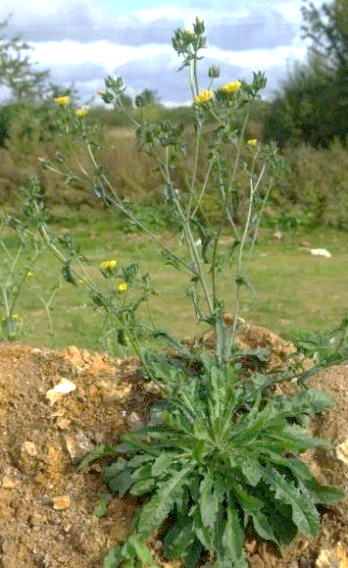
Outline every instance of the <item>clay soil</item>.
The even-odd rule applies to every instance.
[[[149,408],[156,395],[156,389],[140,377],[135,360],[113,360],[101,354],[92,354],[72,347],[61,353],[35,349],[17,344],[0,344],[0,568],[99,568],[107,550],[125,539],[137,507],[136,500],[109,497],[106,517],[98,518],[94,513],[100,494],[106,491],[101,480],[99,463],[82,472],[77,465],[83,454],[102,442],[116,443],[121,433],[134,429],[146,421]],[[348,568],[348,496],[337,505],[323,510],[320,536],[312,543],[300,537],[291,550],[284,551],[282,555],[270,546],[249,537],[246,546],[250,568]],[[317,451],[306,458],[321,481],[339,486],[348,491],[348,366],[342,365],[323,372],[310,381],[312,385],[334,394],[338,401],[334,408],[314,419],[312,426],[313,432],[334,442],[331,450]],[[70,387],[56,400],[49,392],[62,383]],[[180,565],[162,563],[169,568]]]

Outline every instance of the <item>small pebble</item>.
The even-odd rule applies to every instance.
[[[58,496],[52,499],[53,505],[53,509],[56,510],[64,510],[70,507],[71,502],[70,501],[70,497],[66,495],[62,496]]]
[[[37,455],[37,449],[34,443],[30,441],[26,441],[22,444],[21,451],[21,452],[25,453],[32,457],[36,457]]]

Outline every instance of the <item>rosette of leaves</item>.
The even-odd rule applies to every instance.
[[[329,444],[325,441],[313,437],[301,426],[311,414],[325,410],[334,401],[322,391],[302,389],[292,396],[277,396],[269,392],[270,378],[257,374],[247,380],[241,380],[235,367],[223,372],[208,355],[204,355],[202,369],[194,376],[188,377],[183,368],[163,367],[161,379],[170,383],[168,399],[159,401],[153,407],[148,426],[122,436],[122,443],[115,448],[105,448],[105,454],[119,453],[118,459],[104,469],[104,478],[111,490],[121,495],[148,496],[147,500],[138,513],[130,536],[124,544],[110,551],[104,562],[104,568],[150,566],[157,566],[147,542],[151,536],[160,532],[163,543],[163,553],[166,558],[180,558],[186,568],[194,568],[204,561],[208,551],[215,556],[214,568],[244,568],[248,566],[243,547],[246,532],[253,531],[263,539],[271,541],[279,547],[289,544],[299,532],[308,537],[313,537],[318,533],[320,517],[316,506],[338,500],[343,495],[338,489],[320,485],[298,456],[309,449]],[[101,447],[96,457],[104,454]]]
[[[324,367],[333,364],[338,364],[343,361],[348,359],[348,314],[343,317],[338,327],[331,331],[327,332],[299,332],[294,335],[293,339],[298,351],[313,359],[316,366]]]

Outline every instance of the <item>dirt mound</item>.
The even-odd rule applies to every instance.
[[[100,467],[97,463],[88,473],[78,470],[76,464],[81,456],[101,442],[115,443],[121,433],[136,428],[146,420],[149,407],[156,396],[156,389],[142,380],[137,370],[136,360],[113,360],[103,354],[92,354],[72,347],[61,353],[37,349],[15,344],[1,344],[0,349],[0,421],[2,434],[0,444],[0,567],[6,568],[95,568],[101,565],[104,552],[126,538],[137,505],[135,500],[113,497],[108,504],[107,516],[99,519],[93,512],[104,489],[99,473]],[[347,498],[342,503],[324,512],[320,537],[312,544],[300,538],[295,548],[280,557],[272,547],[249,539],[247,547],[251,568],[321,568],[348,568],[348,521]],[[334,444],[334,449],[325,453],[316,451],[310,462],[321,480],[348,488],[348,367],[335,367],[311,380],[312,384],[335,394],[339,403],[334,409],[316,418],[313,426],[317,434],[330,438]]]

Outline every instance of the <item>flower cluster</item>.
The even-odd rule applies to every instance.
[[[211,90],[204,90],[199,93],[199,94],[195,96],[194,100],[195,104],[200,105],[204,104],[212,100],[213,98],[213,91]]]
[[[77,109],[75,110],[75,114],[78,118],[82,118],[86,116],[88,114],[88,110],[87,109],[82,107],[82,108]]]
[[[233,81],[229,82],[222,86],[222,89],[221,89],[224,93],[231,94],[240,90],[241,86],[241,82],[238,80]]]
[[[60,96],[53,99],[54,102],[60,106],[62,106],[63,107],[68,105],[70,101],[70,97],[67,95],[65,96]]]
[[[100,270],[104,271],[107,270],[111,270],[117,267],[117,260],[104,260],[106,261],[102,261],[99,265]]]
[[[258,142],[259,141],[255,138],[251,138],[253,139],[249,139],[247,142],[248,145],[251,146],[256,146]]]
[[[123,293],[127,291],[128,287],[128,284],[125,282],[121,282],[118,286],[117,290],[119,293]]]

